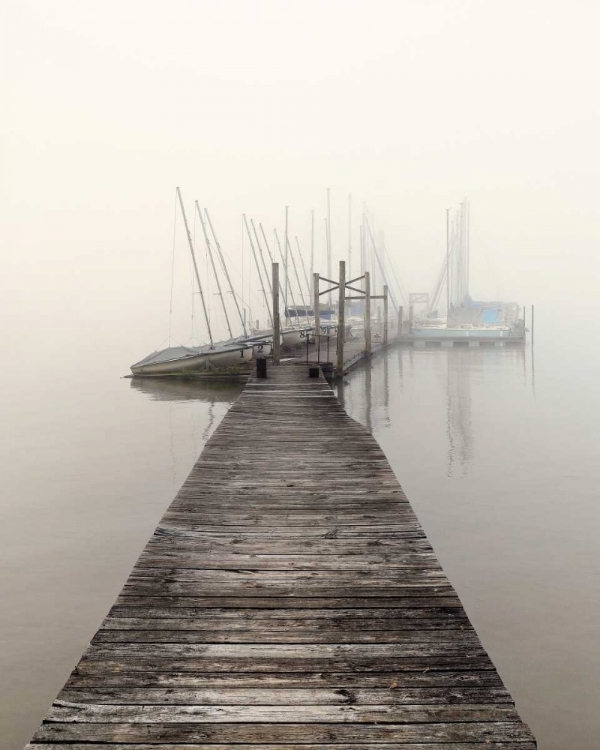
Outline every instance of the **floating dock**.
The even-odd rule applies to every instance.
[[[306,364],[270,367],[267,380],[251,379],[212,437],[147,545],[111,611],[28,746],[29,750],[207,750],[366,750],[533,750],[537,745],[478,638],[383,453],[368,431],[348,416],[323,378],[309,379]]]

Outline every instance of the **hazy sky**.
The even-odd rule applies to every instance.
[[[600,279],[598,46],[599,7],[596,2],[552,0],[462,0],[230,1],[114,2],[4,0],[2,25],[2,266],[0,272],[0,303],[11,332],[42,339],[57,336],[113,341],[134,360],[158,345],[167,333],[175,185],[181,185],[190,215],[195,197],[210,209],[223,246],[241,275],[241,212],[283,230],[284,205],[290,205],[290,228],[307,247],[311,208],[316,212],[318,257],[322,257],[326,187],[332,190],[334,256],[338,259],[347,249],[347,195],[351,191],[357,211],[365,200],[384,235],[406,289],[418,292],[432,288],[445,248],[445,209],[469,195],[472,211],[472,294],[477,297],[498,297],[526,303],[595,298]],[[183,236],[178,229],[177,260],[190,279]]]

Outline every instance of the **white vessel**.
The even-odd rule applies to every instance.
[[[187,375],[218,368],[230,368],[249,362],[253,357],[253,346],[244,344],[233,345],[225,344],[218,344],[214,346],[196,347],[170,347],[153,353],[131,366],[131,370],[134,375]]]

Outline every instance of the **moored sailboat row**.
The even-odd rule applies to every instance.
[[[208,372],[226,372],[247,369],[254,358],[270,356],[273,344],[273,324],[267,289],[272,293],[271,282],[258,233],[251,219],[252,235],[245,214],[243,218],[271,327],[264,330],[248,331],[245,319],[243,315],[211,220],[207,210],[203,216],[197,200],[195,206],[200,222],[212,273],[220,299],[229,339],[222,341],[214,342],[204,291],[199,272],[194,243],[191,235],[180,189],[176,188],[176,193],[183,220],[209,342],[199,346],[170,346],[154,352],[130,367],[134,376],[156,376],[193,375]],[[301,324],[294,299],[292,294],[293,307],[296,311],[296,324],[292,326],[286,305],[286,324],[280,331],[280,345],[287,349],[302,345],[314,327],[305,316],[305,322]],[[215,255],[227,284],[240,321],[241,335],[235,337],[221,285]],[[292,260],[303,304],[305,299],[291,246],[286,232],[286,250]],[[260,226],[263,241],[272,263],[273,258],[261,223]],[[284,257],[276,231],[275,238],[282,261]],[[259,265],[254,240],[261,260]],[[287,271],[287,256],[284,264]],[[214,249],[210,236],[214,239]]]

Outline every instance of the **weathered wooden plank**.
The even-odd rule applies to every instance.
[[[486,653],[473,633],[450,631],[447,640],[440,642],[422,641],[388,644],[268,644],[262,643],[240,644],[141,644],[135,643],[90,645],[85,652],[85,657],[90,660],[99,660],[121,658],[139,658],[148,660],[191,659],[221,662],[250,660],[259,663],[264,660],[292,660],[305,661],[316,660],[325,661],[348,660],[367,661],[403,659],[410,657],[433,657],[456,656],[464,658],[485,657]]]
[[[319,525],[313,524],[309,527],[289,527],[284,524],[268,527],[268,533],[264,529],[256,529],[247,525],[232,525],[225,527],[219,524],[197,523],[192,519],[176,518],[164,516],[161,522],[164,527],[180,528],[205,534],[210,533],[221,536],[234,534],[251,536],[262,535],[266,533],[276,539],[315,538],[329,538],[325,535],[336,535],[331,538],[350,539],[379,539],[381,534],[392,537],[398,532],[421,531],[419,524],[415,521],[409,520],[396,522],[388,524],[376,524],[345,526],[339,526],[323,523]]]
[[[128,653],[128,649],[123,649],[124,655],[110,657],[106,649],[101,653],[96,651],[95,658],[83,657],[77,666],[78,673],[99,675],[117,672],[140,672],[243,673],[306,672],[371,673],[432,670],[467,671],[493,670],[494,666],[488,656],[464,650],[462,655],[447,655],[434,652],[413,656],[377,658],[344,657],[315,658],[263,658],[189,657],[184,658],[149,656]]]
[[[176,566],[169,568],[147,566],[136,568],[127,581],[130,586],[161,583],[193,583],[199,592],[205,587],[215,585],[223,587],[233,585],[237,588],[245,583],[255,586],[257,581],[266,588],[276,587],[301,591],[306,587],[314,588],[319,586],[352,588],[354,590],[364,587],[371,589],[394,589],[417,586],[438,588],[449,585],[447,578],[439,569],[424,568],[420,569],[409,568],[378,574],[376,570],[368,569],[358,571],[352,570],[320,569],[304,571],[300,570],[271,570],[261,571],[260,577],[254,570],[242,568],[216,569],[208,569],[180,568]]]
[[[366,628],[370,630],[394,629],[401,625],[420,628],[424,622],[433,621],[467,624],[468,620],[464,610],[455,607],[425,608],[410,607],[383,609],[343,609],[333,611],[329,609],[281,609],[245,611],[239,610],[172,607],[157,607],[137,608],[132,613],[132,608],[115,605],[101,627],[105,628],[120,629],[126,628],[137,629],[163,628],[168,629],[238,629],[245,630],[252,626],[272,628],[304,628],[312,626],[316,629],[335,626],[347,629]]]
[[[464,632],[474,634],[474,630],[463,627],[428,627],[424,626],[410,630],[387,630],[369,631],[363,630],[347,631],[339,628],[330,631],[319,629],[292,630],[288,629],[271,630],[260,627],[249,630],[230,630],[220,631],[149,629],[143,630],[123,629],[100,629],[92,640],[92,644],[115,643],[152,643],[211,644],[229,643],[242,644],[255,643],[258,638],[267,643],[274,644],[345,644],[349,643],[358,644],[374,643],[389,644],[406,644],[418,638],[418,642],[447,643],[452,634]],[[473,642],[478,643],[478,639],[473,634]]]
[[[204,633],[204,637],[220,633],[230,633],[234,636],[239,633],[254,634],[262,633],[299,635],[306,634],[318,635],[319,639],[326,633],[372,633],[374,638],[383,636],[385,632],[396,633],[407,633],[424,632],[424,639],[443,636],[434,636],[426,631],[462,630],[471,631],[472,627],[466,620],[445,618],[396,620],[381,618],[376,622],[346,619],[316,620],[312,623],[305,620],[280,620],[272,621],[252,618],[245,622],[242,618],[228,620],[224,617],[202,619],[202,616],[192,618],[137,618],[109,617],[102,625],[97,634],[114,631],[125,633],[129,631],[167,631],[171,633],[179,631]],[[406,637],[398,634],[399,638]]]
[[[519,722],[519,716],[511,705],[466,705],[462,704],[450,705],[303,705],[300,712],[296,706],[278,705],[125,705],[74,703],[56,701],[48,711],[45,721],[67,723],[140,723],[144,724],[181,723],[242,723],[255,722],[276,724],[293,722],[306,724],[319,723],[374,723],[402,724],[454,722]]]
[[[284,743],[357,743],[366,744],[384,742],[399,744],[445,742],[473,742],[532,741],[533,736],[526,726],[518,722],[474,722],[407,724],[398,725],[388,724],[377,725],[342,723],[297,724],[257,723],[246,724],[196,723],[169,723],[165,724],[149,723],[61,723],[51,722],[42,725],[34,737],[36,742],[84,742],[88,741],[163,744],[182,742],[187,743],[263,744]]]
[[[61,702],[128,705],[225,705],[298,706],[311,705],[315,706],[336,705],[391,705],[410,704],[417,705],[440,704],[512,704],[512,699],[505,689],[481,687],[465,687],[401,688],[393,681],[394,688],[362,689],[339,688],[335,689],[285,689],[277,688],[265,689],[228,687],[203,689],[183,688],[163,688],[159,689],[139,688],[112,688],[64,689],[58,698]]]
[[[495,742],[487,740],[482,742],[456,743],[417,743],[401,744],[377,743],[377,750],[396,750],[400,747],[404,750],[535,750],[536,744],[531,741],[518,742],[504,741]],[[287,743],[283,744],[235,744],[235,750],[364,750],[365,744],[347,744],[291,744]],[[69,750],[157,750],[157,744],[133,744],[111,743],[109,749],[105,743],[69,744]],[[159,746],[165,750],[231,750],[231,745],[190,743],[180,744],[166,744],[161,742]],[[65,745],[61,743],[46,743],[40,744],[36,742],[28,745],[24,750],[65,750]]]
[[[117,605],[123,607],[148,607],[155,606],[167,608],[232,608],[240,610],[253,609],[328,609],[333,610],[387,608],[456,608],[462,610],[462,606],[455,592],[439,594],[429,592],[430,595],[415,594],[409,589],[404,589],[401,595],[370,597],[359,596],[353,597],[325,597],[321,596],[305,597],[298,596],[290,597],[268,597],[192,596],[162,595],[141,596],[122,594],[117,598]]]
[[[368,570],[389,572],[408,568],[424,570],[429,569],[442,570],[433,552],[379,555],[286,555],[234,554],[205,552],[177,551],[166,549],[147,549],[136,564],[136,568],[191,568],[205,570],[214,569],[229,570],[233,569],[283,571],[329,570],[362,571]]]
[[[318,688],[340,689],[377,688],[389,691],[394,684],[401,688],[430,688],[443,687],[447,689],[470,687],[483,687],[504,688],[500,676],[493,670],[473,671],[441,671],[431,670],[360,673],[301,672],[297,673],[276,672],[231,674],[227,673],[159,672],[126,672],[120,671],[106,672],[101,675],[87,674],[76,669],[70,677],[64,689],[97,687],[178,688],[184,687],[196,689],[205,688],[293,688],[297,689]]]

